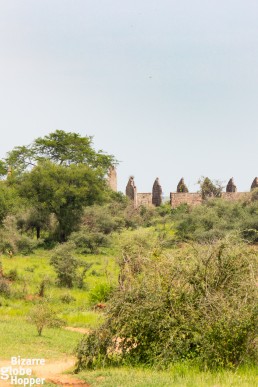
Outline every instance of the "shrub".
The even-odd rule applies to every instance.
[[[220,367],[236,367],[245,361],[254,360],[255,354],[255,337],[257,333],[257,308],[255,295],[257,291],[255,280],[257,273],[257,263],[255,250],[232,239],[226,239],[211,245],[201,246],[195,245],[176,252],[172,255],[164,254],[155,257],[151,255],[142,255],[141,271],[132,275],[128,270],[129,280],[124,272],[126,285],[118,289],[110,300],[105,323],[88,337],[84,337],[77,349],[78,368],[91,367],[117,362],[131,364],[142,364],[166,366],[173,362],[188,359],[209,368]]]
[[[190,212],[182,214],[181,219],[176,221],[176,234],[179,240],[193,240],[203,243],[214,242],[226,236],[231,231],[239,232],[244,238],[251,242],[257,242],[258,220],[258,202],[249,203],[243,202],[232,202],[220,199],[212,199],[203,204],[192,209]]]
[[[1,277],[0,278],[0,295],[7,297],[9,297],[11,293],[11,292],[10,286],[7,280]]]
[[[20,234],[17,229],[17,222],[15,216],[9,215],[3,220],[3,226],[0,230],[0,250],[11,255],[18,252],[25,255],[31,254],[42,242],[41,240],[35,240],[25,235]]]
[[[18,274],[17,269],[11,269],[6,275],[5,277],[9,280],[12,281],[14,281],[18,279]]]
[[[42,242],[40,239],[36,240],[24,235],[25,236],[21,236],[21,237],[17,242],[17,248],[20,253],[24,255],[28,255],[34,252],[34,251]]]
[[[91,267],[91,264],[86,263],[77,258],[74,254],[75,246],[71,241],[67,243],[63,244],[56,247],[51,258],[50,263],[54,268],[57,274],[58,284],[65,287],[72,288],[76,282],[79,284],[79,287],[82,287],[84,278],[87,270]]]
[[[89,292],[89,300],[91,305],[95,305],[94,304],[108,301],[108,300],[111,296],[115,287],[108,283],[101,283],[97,285]]]
[[[46,327],[56,328],[61,326],[65,324],[63,321],[57,317],[56,312],[55,312],[45,303],[41,303],[32,308],[28,317],[28,321],[36,326],[38,334],[40,337],[42,334],[43,328]]]
[[[69,303],[73,302],[77,300],[69,293],[65,293],[61,295],[60,298],[61,302],[67,304],[71,304]]]
[[[70,241],[75,244],[77,250],[82,254],[97,254],[99,251],[99,247],[107,247],[109,244],[109,240],[108,236],[101,232],[93,231],[89,231],[91,230],[87,227],[82,227],[80,231],[72,233],[69,239],[69,241]]]
[[[43,278],[43,281],[42,279],[39,286],[38,295],[40,297],[45,297],[45,293],[46,289],[50,282],[50,279],[48,277],[44,277],[46,278]]]

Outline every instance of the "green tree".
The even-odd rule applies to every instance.
[[[115,161],[113,156],[105,154],[102,150],[98,151],[95,151],[92,146],[92,136],[86,136],[83,137],[76,133],[70,132],[66,132],[61,130],[57,130],[42,138],[38,138],[31,144],[27,146],[18,146],[9,152],[5,161],[5,165],[10,165],[14,173],[20,174],[27,170],[29,170],[43,160],[48,160],[59,165],[68,166],[72,164],[84,164],[93,169],[102,169],[102,173],[106,173],[108,169]]]
[[[42,138],[38,138],[28,146],[19,146],[9,152],[5,161],[12,169],[12,174],[8,179],[8,184],[17,188],[21,197],[28,201],[28,205],[34,209],[33,226],[37,231],[37,237],[40,238],[40,231],[51,214],[54,214],[58,224],[56,235],[57,239],[62,242],[67,240],[68,235],[78,226],[84,207],[97,203],[102,203],[108,191],[105,177],[110,166],[115,163],[114,156],[105,154],[101,151],[95,151],[92,146],[92,137],[83,137],[76,133],[57,130]]]
[[[61,165],[57,165],[49,161],[42,161],[29,172],[23,174],[19,181],[19,191],[21,196],[26,197],[37,210],[45,216],[46,212],[54,214],[58,222],[57,239],[62,242],[66,240],[69,234],[75,229],[79,222],[82,215],[83,207],[85,206],[104,201],[107,196],[107,186],[103,174],[83,164],[76,165],[72,164],[68,167]]]
[[[50,263],[54,268],[57,274],[58,280],[59,285],[65,287],[72,288],[76,281],[81,289],[83,286],[83,280],[87,271],[91,266],[91,265],[79,259],[74,255],[75,246],[72,242],[60,245],[56,247],[51,258]]]
[[[28,317],[28,321],[36,326],[37,331],[39,336],[41,336],[44,327],[57,328],[61,327],[64,323],[59,317],[58,319],[56,312],[51,309],[47,304],[42,302],[38,304],[34,307],[31,310]]]
[[[203,199],[206,199],[210,197],[220,197],[222,192],[223,187],[221,183],[218,181],[213,182],[207,177],[203,178],[201,178],[198,182],[200,186],[200,191]]]
[[[6,216],[10,213],[16,213],[18,209],[21,205],[21,201],[15,188],[10,186],[5,182],[7,181],[1,181],[0,184],[0,223],[1,225],[3,221]]]

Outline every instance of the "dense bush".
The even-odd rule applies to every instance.
[[[17,221],[16,217],[12,215],[8,215],[3,221],[3,225],[0,231],[0,249],[3,253],[7,253],[14,254],[19,252],[24,255],[30,254],[43,242],[40,240],[36,240],[26,235],[22,235],[17,228]]]
[[[11,291],[10,286],[8,282],[5,278],[1,277],[0,278],[0,295],[2,296],[9,297],[11,293]]]
[[[173,255],[145,251],[138,259],[140,263],[135,271],[135,254],[128,252],[127,269],[123,271],[123,285],[114,294],[109,303],[106,322],[98,329],[82,340],[77,350],[78,368],[91,367],[114,363],[167,365],[172,362],[185,359],[197,362],[204,367],[235,367],[239,364],[254,358],[257,314],[255,276],[257,275],[256,266],[256,251],[234,240],[224,240],[212,245],[186,247],[180,251],[175,251]]]
[[[58,284],[65,287],[72,288],[76,282],[80,288],[83,286],[83,280],[85,276],[86,272],[91,266],[91,265],[77,258],[74,253],[75,249],[75,245],[71,242],[67,242],[56,247],[51,258],[50,263],[54,268],[57,274]]]
[[[100,283],[90,290],[89,295],[89,300],[91,305],[95,305],[95,304],[108,301],[108,300],[111,296],[114,290],[114,288],[110,283],[104,282],[106,283]]]
[[[69,239],[69,241],[73,242],[75,245],[78,251],[82,254],[97,254],[99,251],[100,247],[105,247],[109,246],[110,242],[110,240],[108,236],[101,232],[97,231],[93,231],[86,226],[83,226],[79,231],[72,233]]]
[[[181,218],[179,221],[175,216],[176,223],[175,225],[177,237],[182,240],[193,240],[203,243],[216,241],[226,236],[231,231],[235,231],[240,232],[242,236],[250,242],[254,242],[258,241],[258,201],[248,202],[241,201],[235,202],[231,202],[220,199],[213,199],[208,201],[204,204],[196,207],[186,212],[181,214]]]

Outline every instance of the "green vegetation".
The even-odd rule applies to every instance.
[[[255,365],[257,361],[257,293],[258,191],[254,190],[239,202],[228,202],[219,198],[222,187],[206,178],[199,181],[204,201],[203,205],[193,208],[183,205],[173,210],[168,203],[156,208],[135,208],[122,194],[111,192],[106,182],[107,171],[114,162],[114,157],[92,149],[92,138],[58,130],[43,138],[36,139],[30,146],[15,147],[0,164],[0,175],[4,175],[11,165],[12,173],[0,182],[0,317],[1,357],[6,360],[12,356],[61,359],[67,356],[77,356],[76,375],[92,385],[105,386],[255,386]]]
[[[135,249],[127,250],[126,260],[121,261],[120,288],[116,291],[110,301],[106,319],[99,329],[84,338],[78,347],[77,354],[79,360],[78,368],[94,368],[99,366],[114,364],[153,365],[165,367],[174,362],[190,360],[204,368],[235,367],[243,363],[254,361],[256,353],[254,345],[256,336],[257,306],[255,297],[256,287],[255,278],[256,252],[234,240],[223,240],[211,246],[192,246],[182,251],[178,250],[170,253],[166,251],[158,251],[156,246],[150,248],[150,240],[146,234],[145,245],[141,236],[141,241]]]

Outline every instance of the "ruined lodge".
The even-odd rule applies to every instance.
[[[155,179],[152,189],[152,192],[144,193],[138,193],[136,185],[134,181],[134,177],[130,175],[126,188],[126,196],[132,201],[135,208],[142,206],[160,206],[162,203],[162,188],[158,178]],[[170,192],[170,203],[172,208],[176,208],[182,204],[187,204],[191,206],[195,206],[200,204],[204,201],[202,194],[199,192],[193,193],[189,191],[185,183],[183,177],[179,182],[177,186],[176,192]],[[222,198],[231,201],[236,201],[242,199],[249,193],[245,192],[237,192],[237,188],[234,182],[233,178],[231,178],[228,183],[226,187],[226,192],[222,192],[220,196]],[[116,190],[117,184],[117,176],[114,168],[109,175],[109,184],[112,189]],[[250,191],[258,187],[258,177],[255,177],[251,185]]]

